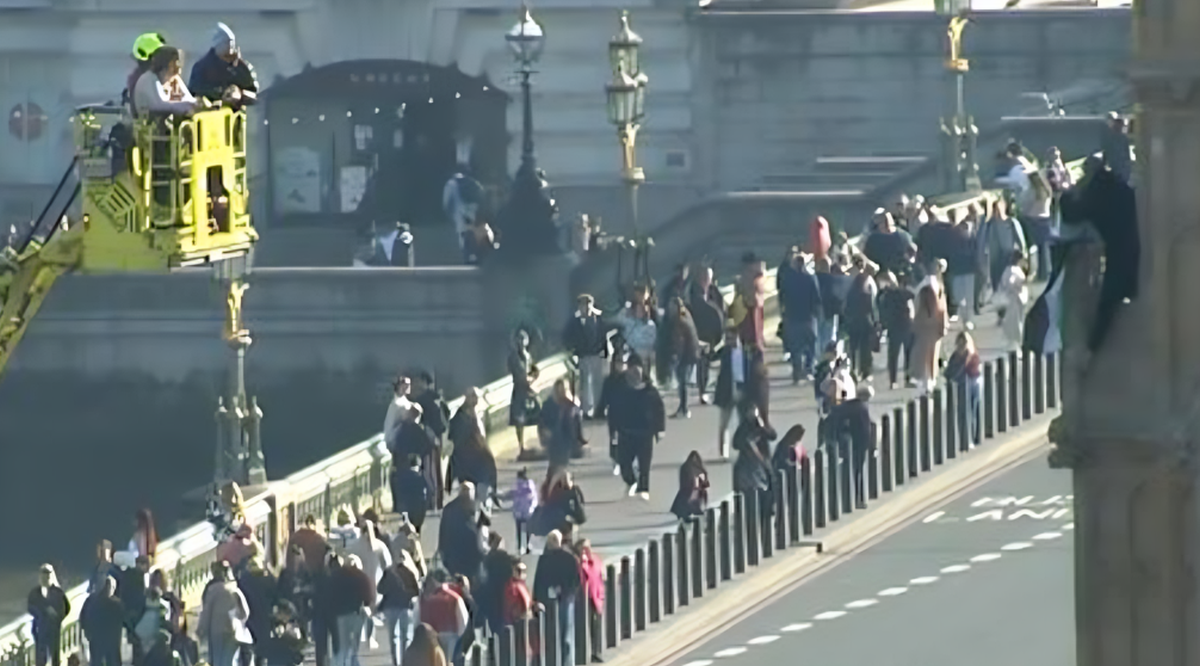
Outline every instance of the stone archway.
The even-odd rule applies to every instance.
[[[360,229],[402,221],[417,227],[442,223],[441,188],[454,171],[457,161],[466,159],[483,184],[501,187],[506,177],[507,132],[505,118],[508,98],[484,77],[468,76],[455,67],[400,60],[355,60],[310,69],[276,83],[265,92],[270,216],[274,226],[288,227],[333,225]]]

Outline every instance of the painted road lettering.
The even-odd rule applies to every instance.
[[[1038,521],[1070,519],[1072,515],[1073,495],[1056,495],[1048,497],[1040,497],[1032,495],[1020,496],[1013,495],[981,497],[973,501],[967,509],[955,510],[942,509],[929,514],[922,519],[923,524],[971,523],[1031,520]]]

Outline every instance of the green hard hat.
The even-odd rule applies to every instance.
[[[159,33],[144,33],[137,37],[133,45],[132,53],[134,58],[140,61],[145,61],[149,59],[153,53],[161,47],[165,45],[166,41],[164,37]]]

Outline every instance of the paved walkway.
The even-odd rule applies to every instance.
[[[578,534],[591,540],[593,547],[606,563],[616,564],[620,558],[677,526],[677,520],[669,511],[678,486],[678,468],[691,450],[698,450],[704,456],[711,480],[710,499],[715,504],[732,493],[732,463],[719,459],[716,442],[718,408],[698,405],[693,396],[692,419],[671,419],[666,433],[655,449],[650,501],[627,497],[625,483],[613,473],[613,467],[607,456],[607,429],[602,423],[587,424],[585,434],[595,449],[586,458],[573,462],[572,470],[587,499],[587,521]],[[780,434],[793,424],[802,423],[809,434],[810,449],[818,421],[811,383],[805,382],[793,387],[790,380],[790,366],[784,363],[778,339],[769,341],[767,357],[771,367],[771,421]],[[888,390],[884,355],[877,354],[873,414],[877,418],[918,395],[917,389]],[[989,309],[976,319],[975,339],[985,361],[995,358],[1006,350],[993,312]],[[515,542],[515,524],[507,511],[495,514],[492,528],[501,534],[510,550]],[[423,529],[422,543],[427,559],[436,552],[439,516],[429,516]],[[499,473],[501,491],[508,488],[523,464],[502,460]],[[363,666],[376,666],[390,663],[383,643],[378,650],[369,650],[363,645]],[[545,475],[545,463],[528,463],[531,477],[541,481]],[[523,557],[529,568],[529,581],[535,576],[537,553]],[[665,398],[668,414],[679,404],[672,391]],[[952,324],[951,337],[962,329],[959,324]],[[769,321],[766,330],[775,331],[775,321]]]

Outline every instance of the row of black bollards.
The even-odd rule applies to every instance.
[[[946,385],[881,415],[873,426],[873,449],[857,453],[848,441],[819,428],[821,442],[801,464],[778,470],[770,486],[753,494],[736,494],[606,567],[604,608],[593,614],[588,597],[581,589],[564,612],[559,599],[490,637],[471,656],[470,663],[480,666],[562,666],[581,665],[693,603],[721,585],[786,551],[807,546],[823,552],[822,542],[811,538],[818,531],[932,470],[1060,404],[1058,359],[1054,356],[1020,356],[1016,352],[983,364],[978,379]]]

